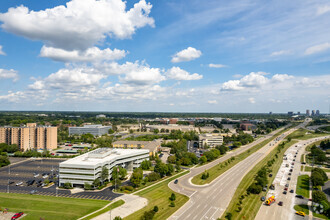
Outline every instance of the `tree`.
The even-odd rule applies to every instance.
[[[124,180],[127,175],[127,170],[125,168],[121,167],[119,169],[119,178],[122,180]]]
[[[137,187],[141,184],[143,177],[143,172],[141,168],[136,168],[135,170],[134,168],[132,175],[130,179],[131,183],[135,186],[133,187]]]
[[[143,162],[142,160],[141,167],[143,170],[149,170],[151,167],[151,161],[149,160],[144,160]]]
[[[165,164],[161,162],[158,162],[155,167],[154,170],[155,172],[159,173],[161,177],[164,177],[168,172],[168,166]]]
[[[228,214],[227,212],[225,218],[229,220],[233,219],[232,218],[232,213],[229,212]]]
[[[153,212],[154,211],[156,213],[157,213],[159,209],[158,210],[158,206],[154,206]]]
[[[313,202],[320,203],[324,200],[328,201],[327,200],[325,193],[321,191],[313,191],[312,195],[313,201]]]
[[[203,164],[207,162],[207,160],[206,156],[201,156],[199,160],[201,164]]]
[[[109,176],[109,171],[107,167],[105,166],[103,166],[101,173],[101,181],[103,182],[107,180],[108,180]]]
[[[173,192],[169,198],[170,201],[175,201],[176,200],[176,196]]]
[[[248,187],[247,192],[254,194],[259,194],[262,190],[262,186],[255,184],[257,183],[253,183]]]
[[[95,187],[97,187],[101,186],[101,182],[99,178],[98,178],[94,180],[92,185]]]
[[[7,155],[1,155],[0,158],[0,167],[6,166],[10,164],[10,163],[9,159]]]
[[[177,159],[176,160],[176,156],[174,155],[172,155],[167,158],[168,163],[170,163],[175,164]]]
[[[92,187],[89,183],[85,182],[84,185],[84,189],[87,190],[91,190],[92,188]]]
[[[152,220],[155,214],[156,213],[152,210],[148,211],[145,211],[142,217],[141,216],[141,220]]]
[[[313,172],[311,176],[311,181],[313,186],[324,186],[324,180],[321,174],[317,172]]]
[[[320,168],[314,168],[312,171],[312,173],[319,173],[322,177],[325,183],[328,179],[328,178],[327,174],[324,172],[325,171]]]
[[[116,220],[121,220],[123,219],[119,216],[117,216],[113,219]]]
[[[166,175],[170,176],[170,174],[171,176],[174,171],[174,168],[172,164],[167,164],[168,171],[167,171]]]
[[[159,180],[161,178],[159,173],[153,172],[149,174],[148,174],[146,178],[148,178],[148,181],[152,182],[155,181]]]
[[[66,182],[65,184],[64,182],[64,188],[67,189],[71,189],[72,188],[72,184],[70,182]]]
[[[159,129],[154,129],[153,133],[154,131],[154,134],[158,134],[159,133]]]

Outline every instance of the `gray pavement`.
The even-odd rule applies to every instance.
[[[190,197],[189,201],[168,219],[187,219],[191,220],[198,219],[216,219],[223,214],[243,177],[248,172],[263,158],[287,135],[306,124],[306,122],[293,129],[291,129],[280,136],[255,153],[254,153],[244,160],[234,166],[209,184],[208,185],[198,186],[191,184],[190,179],[194,176],[214,166],[219,163],[252,147],[268,138],[270,138],[279,131],[275,131],[263,138],[259,139],[253,143],[242,147],[236,151],[228,154],[221,158],[202,167],[192,168],[189,174],[179,179],[178,184],[174,184],[173,181],[169,184],[169,187],[176,192],[184,194]]]
[[[300,171],[301,165],[300,160],[301,156],[304,152],[305,147],[309,144],[325,138],[327,137],[319,137],[298,142],[287,149],[286,153],[287,160],[283,160],[283,162],[277,174],[273,183],[275,186],[275,190],[269,190],[266,197],[275,196],[276,202],[270,206],[262,205],[260,208],[255,220],[261,220],[265,219],[269,220],[286,219],[308,219],[308,216],[303,217],[295,214],[294,205],[299,204],[307,204],[309,199],[302,199],[296,198],[296,188],[298,176],[306,173]],[[288,191],[286,195],[283,192],[286,184],[289,184]],[[279,206],[278,204],[281,200],[283,202],[283,206]],[[293,188],[294,193],[288,192]],[[286,163],[290,165],[289,167],[286,167]],[[287,180],[289,176],[292,180]],[[292,172],[288,170],[293,169]],[[292,162],[294,164],[292,168]],[[296,155],[297,150],[298,154]],[[291,175],[287,174],[291,173]],[[295,159],[295,161],[292,160]]]

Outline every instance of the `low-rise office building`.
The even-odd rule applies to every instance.
[[[160,149],[161,145],[161,141],[156,140],[152,141],[131,141],[123,140],[121,141],[117,141],[113,143],[113,147],[116,148],[122,148],[127,149],[125,148],[134,149],[148,149],[150,153],[150,156],[155,155]]]
[[[109,129],[112,129],[112,126],[103,126],[100,124],[96,125],[85,125],[82,127],[69,127],[69,135],[71,135],[75,134],[80,135],[89,133],[95,136],[101,136],[108,133]]]
[[[59,164],[59,185],[62,186],[66,183],[70,183],[74,186],[84,186],[85,183],[92,184],[94,180],[100,178],[103,166],[107,168],[109,172],[109,180],[111,177],[113,167],[117,166],[121,166],[129,171],[131,171],[135,168],[139,167],[142,161],[149,160],[149,150],[143,149],[124,149],[104,148],[100,148],[84,154],[68,160],[63,162]]]
[[[218,146],[223,144],[223,136],[221,134],[217,133],[209,133],[207,134],[203,134],[199,135],[199,147],[203,147],[207,145],[207,146],[214,147]]]

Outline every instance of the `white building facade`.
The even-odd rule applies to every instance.
[[[84,125],[84,127],[69,127],[69,135],[71,135],[75,134],[80,135],[89,133],[95,136],[101,136],[105,134],[108,134],[109,129],[112,129],[112,126],[93,125]]]
[[[206,145],[211,147],[215,147],[223,144],[223,136],[221,134],[215,133],[211,133],[213,134],[203,134],[199,135],[199,147],[204,147]]]
[[[74,158],[70,159],[59,164],[59,185],[62,186],[68,182],[75,186],[84,186],[85,183],[92,184],[95,179],[100,178],[103,166],[109,170],[109,180],[111,177],[113,167],[117,166],[121,166],[126,169],[130,171],[140,166],[141,162],[145,160],[149,160],[149,150],[143,149],[122,149],[104,148],[100,148],[84,154]]]

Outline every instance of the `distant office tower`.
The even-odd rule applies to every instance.
[[[270,110],[269,115],[272,115],[272,112]]]
[[[297,115],[300,115],[300,111],[299,112],[298,110]]]
[[[318,110],[316,110],[316,114],[317,116],[320,115],[320,111]]]
[[[27,123],[27,126],[15,127],[8,126],[0,127],[0,143],[5,143],[10,145],[13,144],[17,144],[21,151],[33,149],[57,149],[57,127],[43,126],[37,126],[36,123]]]
[[[312,110],[312,116],[315,116],[315,110]]]
[[[310,110],[306,110],[306,115],[309,116],[310,116]]]
[[[291,110],[289,113],[288,111],[288,115],[291,116],[294,114]]]

